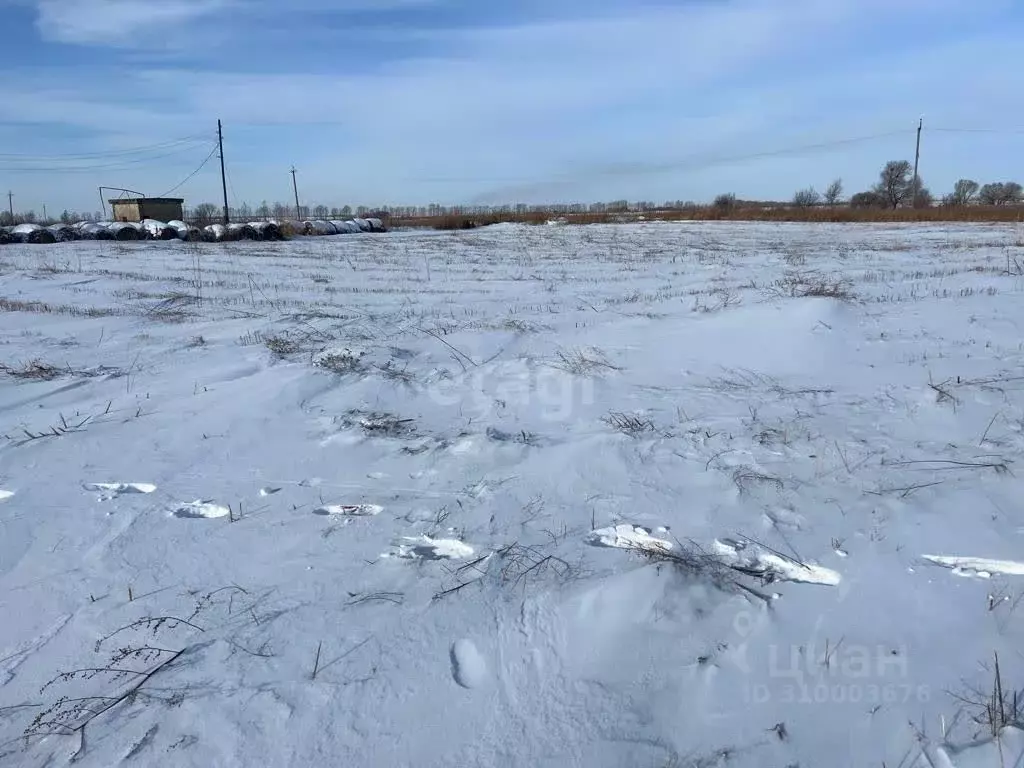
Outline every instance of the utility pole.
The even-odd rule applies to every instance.
[[[223,213],[224,225],[226,226],[230,223],[226,177],[223,147],[222,124],[218,118],[218,142],[219,148],[222,183],[224,209]]]
[[[9,211],[11,218],[12,224],[14,219],[13,200],[13,192],[9,190],[8,194],[9,204]]]
[[[293,180],[293,187],[296,209],[296,218],[301,221],[302,219],[301,211],[297,189],[296,174],[297,172],[293,165],[290,172]]]
[[[47,214],[46,203],[42,204],[43,216],[43,221],[45,224],[48,220]]]
[[[918,172],[919,166],[921,135],[923,126],[923,117],[919,119],[919,124],[917,130],[914,170],[912,194],[912,207],[916,208],[919,191],[919,174]]]

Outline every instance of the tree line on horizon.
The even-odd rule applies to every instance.
[[[812,186],[797,191],[788,203],[738,199],[734,193],[719,194],[709,206],[724,213],[748,206],[789,206],[802,209],[846,205],[851,208],[889,210],[908,208],[987,206],[1015,206],[1024,202],[1024,187],[1016,181],[980,183],[972,179],[958,179],[951,191],[937,200],[919,176],[915,181],[912,164],[904,160],[887,162],[880,172],[878,181],[869,189],[854,194],[844,203],[842,179],[835,179],[820,193]],[[232,221],[281,219],[318,219],[344,219],[359,217],[433,218],[454,215],[587,214],[608,214],[665,210],[677,211],[708,209],[708,205],[692,201],[669,201],[659,204],[649,201],[631,202],[624,199],[608,202],[584,203],[479,205],[471,206],[445,206],[435,203],[426,206],[330,207],[323,205],[295,207],[281,202],[262,202],[258,207],[243,203],[228,210]],[[12,215],[6,211],[0,212],[0,226],[24,223],[53,224],[103,220],[101,212],[80,212],[64,210],[59,217],[40,218],[33,210]],[[186,217],[192,223],[207,224],[221,221],[224,209],[215,203],[203,202],[186,210]]]
[[[936,199],[919,176],[915,179],[912,165],[908,160],[888,161],[880,172],[878,181],[868,190],[855,193],[848,201],[849,207],[864,209],[895,209],[903,207],[930,208],[936,205]],[[1016,181],[996,182],[982,184],[972,179],[961,178],[955,183],[952,191],[938,201],[939,206],[960,207],[974,205],[997,206],[1017,205],[1024,201],[1024,187]],[[790,204],[798,208],[809,208],[821,205],[834,206],[842,201],[843,188],[841,179],[836,179],[829,185],[824,193],[817,192],[813,186],[796,191]],[[720,195],[715,202],[715,206],[729,206],[735,201],[728,195]]]

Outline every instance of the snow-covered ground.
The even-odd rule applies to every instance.
[[[491,228],[463,233],[396,232],[368,238],[225,244],[87,242],[0,248],[0,765],[342,766],[1007,766],[1019,764],[1024,734],[1010,727],[994,742],[984,714],[997,656],[1006,695],[1024,686],[1024,522],[1020,456],[1024,447],[1024,232],[1012,226],[837,226],[654,223],[625,226]]]

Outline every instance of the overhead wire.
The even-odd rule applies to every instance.
[[[198,167],[193,171],[183,180],[167,191],[160,194],[159,197],[164,197],[174,192],[198,174],[213,157],[217,152],[218,148],[218,144],[214,144],[211,151]]]
[[[789,155],[871,141],[879,139],[912,134],[917,129],[901,129],[892,131],[857,137],[822,142],[738,155],[697,155],[679,160],[656,164],[623,164],[617,167],[613,166],[558,175],[548,180],[552,182],[564,182],[590,176],[623,175],[637,175],[649,173],[661,173],[675,170],[710,167],[744,161]],[[533,183],[536,179],[516,178],[487,179],[477,178],[434,177],[415,179],[423,182],[454,183],[486,182],[491,183]]]
[[[974,133],[1004,135],[1019,135],[1024,134],[1024,129],[1006,129],[984,128],[955,128],[933,127],[924,126],[923,131],[928,132],[957,133]]]
[[[96,152],[46,155],[34,155],[26,153],[0,153],[0,158],[16,162],[59,161],[83,160],[119,157],[128,155],[143,154],[185,144],[192,144],[209,140],[210,135],[206,133],[169,140],[154,144],[122,149]]]
[[[144,157],[126,159],[116,162],[81,165],[46,165],[34,166],[6,165],[0,162],[0,171],[12,173],[65,173],[86,172],[100,170],[119,170],[152,163],[171,157],[195,151],[197,145],[190,145],[167,152]]]

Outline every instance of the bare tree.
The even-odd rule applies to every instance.
[[[886,200],[886,206],[894,209],[905,203],[913,195],[912,166],[908,161],[889,161],[881,172],[879,181],[872,190]]]
[[[350,205],[346,205],[341,208],[340,215],[346,217],[350,217],[352,214],[352,209]]]
[[[271,210],[267,202],[263,201],[256,209],[256,214],[259,218],[264,219],[269,218],[271,214]]]
[[[914,208],[921,209],[933,207],[934,202],[934,197],[928,188],[921,185],[920,180],[919,181],[917,194],[913,196],[912,204]]]
[[[291,212],[293,209],[280,202],[275,202],[271,207],[272,216],[276,219],[285,219],[289,217]]]
[[[313,216],[317,219],[326,219],[330,214],[328,207],[324,205],[318,205],[313,208]]]
[[[1024,189],[1018,182],[991,183],[982,186],[979,193],[979,202],[988,205],[1011,205],[1020,203],[1024,195]]]
[[[212,203],[201,203],[192,208],[192,217],[197,225],[204,226],[212,223],[219,218],[219,207]]]
[[[729,212],[736,208],[737,202],[736,194],[731,193],[724,193],[715,197],[713,204],[714,207],[720,211],[725,212]]]
[[[842,180],[838,178],[829,184],[824,193],[823,198],[826,205],[833,206],[839,202],[842,196],[843,190]]]
[[[884,208],[888,207],[888,201],[876,191],[867,191],[854,194],[850,199],[850,206],[853,208]]]
[[[953,192],[944,198],[944,202],[948,205],[957,207],[962,206],[969,205],[979,190],[979,185],[976,181],[968,179],[959,179],[954,186]]]
[[[809,187],[798,191],[794,195],[792,202],[794,206],[802,208],[809,208],[820,204],[821,196],[813,187]]]
[[[979,193],[979,201],[985,205],[997,205],[1001,204],[1003,193],[1003,187],[1002,183],[988,183],[981,187]]]

